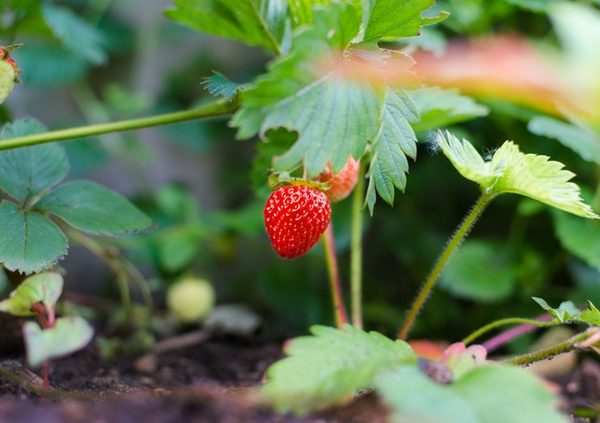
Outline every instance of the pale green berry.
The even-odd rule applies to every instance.
[[[197,322],[208,314],[212,310],[215,300],[215,295],[214,290],[210,283],[204,279],[192,276],[186,276],[168,288],[166,299],[168,309],[182,322],[187,323]]]
[[[0,104],[2,104],[10,94],[13,90],[16,78],[16,72],[14,67],[5,60],[0,59]]]

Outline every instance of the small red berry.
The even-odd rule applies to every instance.
[[[319,181],[329,183],[330,188],[324,192],[332,202],[338,202],[348,197],[356,185],[360,166],[359,162],[350,156],[346,164],[342,170],[336,174],[333,174],[330,163],[328,163],[325,169],[319,176]]]
[[[274,249],[281,257],[290,259],[304,255],[316,244],[329,225],[331,218],[331,208],[330,203],[325,193],[315,188],[305,185],[287,185],[280,187],[273,191],[267,200],[264,210],[265,226]]]

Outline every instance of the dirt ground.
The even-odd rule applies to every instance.
[[[67,359],[60,360],[53,364],[51,378],[60,398],[56,399],[37,396],[0,376],[0,422],[22,423],[123,422],[165,423],[176,422],[231,423],[385,423],[385,408],[372,395],[362,398],[347,406],[303,418],[277,415],[257,401],[256,388],[260,384],[266,369],[271,363],[281,357],[280,346],[276,344],[257,344],[228,340],[210,340],[196,345],[158,355],[151,366],[140,366],[129,360],[112,363],[102,361],[91,348]],[[584,360],[575,372],[561,382],[564,409],[600,403],[600,367],[594,360]],[[16,371],[35,382],[37,377],[24,369],[18,360],[3,360],[3,365]]]

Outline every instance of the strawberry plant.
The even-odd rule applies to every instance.
[[[43,385],[49,387],[49,361],[82,349],[92,338],[93,328],[80,317],[56,317],[56,304],[64,286],[58,270],[71,244],[81,246],[103,261],[115,280],[121,308],[109,317],[97,345],[106,357],[141,355],[134,368],[152,376],[161,354],[212,338],[220,327],[238,328],[250,314],[220,310],[214,299],[241,297],[272,318],[264,325],[271,330],[291,319],[311,333],[286,342],[284,358],[270,364],[258,397],[279,413],[292,413],[300,418],[371,397],[385,405],[388,421],[479,422],[561,422],[577,411],[525,367],[574,351],[598,353],[600,341],[599,241],[600,88],[599,77],[600,12],[593,5],[559,1],[519,2],[505,0],[462,2],[423,0],[173,0],[164,12],[177,45],[183,26],[204,35],[201,42],[248,50],[258,63],[250,73],[234,69],[200,74],[197,63],[191,66],[192,83],[176,88],[181,75],[172,81],[173,98],[129,93],[91,72],[93,68],[112,69],[114,59],[128,49],[124,26],[110,19],[111,2],[74,2],[71,7],[38,0],[0,5],[0,35],[16,45],[0,48],[0,96],[5,124],[0,135],[0,261],[14,289],[0,309],[15,316],[38,318],[21,324],[28,366],[43,367]],[[203,204],[197,203],[190,187],[175,183],[163,187],[143,172],[148,151],[135,131],[175,124],[177,142],[188,150],[176,159],[177,170],[202,148],[199,133],[224,138],[228,127],[243,144],[211,146],[226,157],[221,163],[209,154],[204,165],[224,169],[209,187]],[[21,89],[69,83],[70,100],[89,123],[52,131],[33,117],[11,118],[22,114]],[[66,179],[73,163],[74,172],[111,159],[122,162],[130,178],[145,187],[134,202],[94,181]],[[525,335],[537,328],[569,330],[569,336],[532,350]],[[472,36],[491,33],[498,21],[509,31],[545,41],[532,44],[520,36]],[[139,41],[139,72],[151,72],[149,46]],[[425,356],[420,348],[437,338],[449,343]],[[245,149],[252,149],[250,176],[236,177],[248,153]],[[474,199],[474,204],[444,245],[448,229]],[[517,325],[478,345],[472,342],[508,325]],[[582,407],[595,418],[600,408],[592,400]],[[225,195],[227,185],[237,178],[243,188]],[[211,94],[198,100],[192,85]],[[173,111],[173,104],[182,101],[192,107]],[[322,296],[327,288],[330,305],[324,311]],[[468,240],[479,221],[485,229]],[[559,144],[540,143],[541,136],[558,140]],[[191,333],[177,337],[182,322]],[[184,67],[161,57],[161,65]],[[508,358],[493,355],[501,347]],[[533,25],[521,27],[524,15]],[[460,44],[453,37],[472,38]]]

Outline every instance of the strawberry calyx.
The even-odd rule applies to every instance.
[[[10,55],[12,52],[22,46],[22,44],[15,44],[8,46],[0,46],[0,60],[4,61],[10,65],[14,70],[15,75],[14,80],[16,83],[20,82],[19,74],[21,73],[21,70],[17,64],[14,60]]]
[[[274,190],[282,186],[305,186],[316,189],[320,191],[327,191],[330,186],[328,182],[322,182],[303,178],[293,177],[286,173],[281,173],[279,174],[271,174],[268,179],[268,184],[271,189]]]

